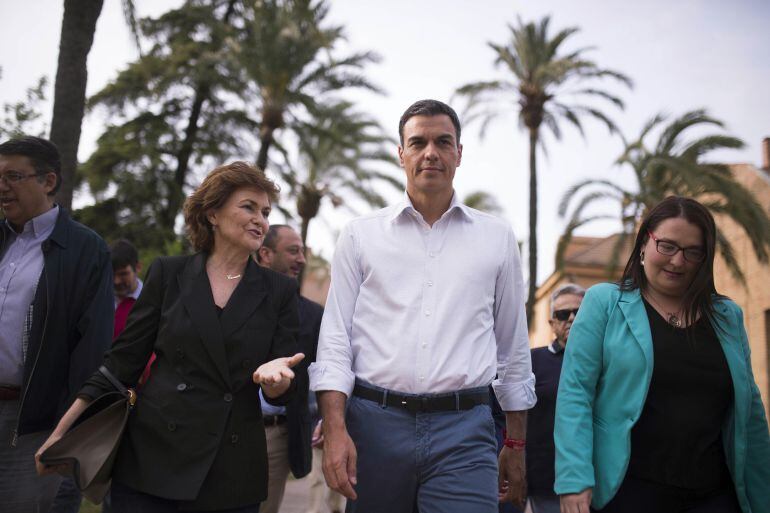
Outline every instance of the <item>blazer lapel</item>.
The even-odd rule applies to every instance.
[[[219,372],[226,386],[229,386],[230,380],[220,321],[217,316],[210,284],[205,269],[205,257],[204,253],[197,253],[188,263],[185,270],[178,276],[181,298],[193,325],[200,336],[204,346]]]
[[[222,336],[226,339],[241,327],[254,312],[266,296],[267,292],[261,270],[253,260],[249,259],[242,279],[231,296],[220,318]]]
[[[639,289],[622,292],[619,301],[619,306],[625,318],[630,331],[641,348],[645,357],[647,369],[652,369],[653,363],[653,356],[652,341],[648,317],[641,298],[641,294]]]
[[[732,426],[730,426],[734,432],[734,438],[730,441],[733,449],[736,464],[741,466],[745,456],[744,449],[745,432],[749,413],[747,407],[751,404],[749,380],[746,365],[746,361],[741,342],[741,332],[744,326],[736,326],[728,306],[722,301],[715,301],[715,308],[718,322],[714,329],[724,353],[732,379],[734,394]]]

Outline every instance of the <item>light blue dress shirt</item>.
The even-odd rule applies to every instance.
[[[0,261],[0,337],[0,385],[13,386],[22,386],[25,351],[23,341],[24,323],[35,295],[37,284],[44,266],[44,257],[41,244],[52,234],[59,212],[59,206],[55,207],[25,223],[21,233],[17,233],[11,229],[11,239]]]

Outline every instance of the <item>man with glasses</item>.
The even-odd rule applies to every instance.
[[[260,396],[268,453],[268,497],[259,507],[260,513],[277,513],[281,507],[289,472],[299,479],[311,472],[311,440],[313,428],[309,403],[307,367],[315,358],[323,310],[322,306],[302,296],[297,288],[300,327],[298,342],[305,359],[293,369],[297,377],[297,390],[293,399],[285,406],[274,406],[265,401],[260,390]],[[257,253],[257,261],[261,265],[291,278],[298,279],[306,264],[304,244],[299,234],[288,225],[271,224],[262,244]]]
[[[66,212],[54,203],[54,196],[61,182],[59,151],[51,142],[37,137],[23,137],[0,144],[0,206],[4,219],[0,220],[0,381],[0,501],[4,513],[36,511],[48,511],[61,479],[54,476],[38,477],[35,471],[34,454],[47,437],[85,380],[96,370],[112,338],[113,320],[112,275],[108,247],[97,234],[72,220]]]
[[[529,411],[527,430],[528,439],[526,457],[528,485],[528,511],[535,513],[560,513],[559,497],[553,492],[555,477],[555,450],[553,438],[556,399],[564,353],[570,329],[586,292],[580,285],[566,284],[561,286],[552,294],[550,302],[551,317],[548,321],[554,334],[554,340],[549,346],[532,349],[532,369],[536,379],[535,387],[538,403]]]

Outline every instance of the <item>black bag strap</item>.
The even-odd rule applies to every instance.
[[[130,394],[129,390],[103,365],[98,368],[98,370],[120,393],[128,397]]]

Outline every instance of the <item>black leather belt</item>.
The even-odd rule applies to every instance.
[[[20,388],[16,387],[0,386],[0,400],[15,400],[19,399],[20,395]]]
[[[286,415],[264,415],[263,418],[263,422],[265,426],[276,426],[281,425],[287,422],[287,418]]]
[[[449,411],[469,410],[478,405],[489,404],[489,394],[486,390],[482,392],[477,391],[469,392],[460,391],[446,394],[417,396],[400,394],[395,392],[371,389],[356,383],[352,395],[368,400],[373,401],[383,406],[389,406],[404,409],[414,413],[423,413]]]

